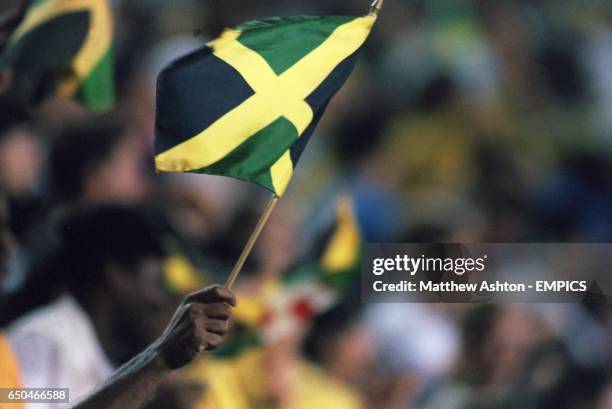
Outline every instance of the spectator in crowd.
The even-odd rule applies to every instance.
[[[338,384],[348,392],[356,393],[361,401],[364,408],[377,408],[392,409],[405,407],[413,397],[413,380],[404,374],[383,371],[376,360],[373,335],[365,325],[361,317],[361,310],[343,301],[316,318],[303,343],[304,356],[310,360],[310,365],[317,364],[310,370],[311,376],[316,373],[323,380],[329,378],[326,382]]]
[[[25,235],[28,224],[39,217],[40,203],[39,195],[41,170],[44,159],[44,149],[31,124],[31,114],[25,109],[13,104],[3,98],[0,102],[0,189],[3,189],[7,197],[11,215],[11,228],[14,234],[20,239]]]
[[[117,118],[106,116],[100,116],[71,124],[60,130],[51,149],[49,160],[49,185],[50,193],[57,203],[94,202],[133,202],[144,197],[148,184],[141,169],[142,159],[141,148],[134,134]]]
[[[63,268],[67,291],[53,302],[24,316],[12,324],[7,331],[9,342],[19,362],[22,381],[26,387],[70,387],[71,397],[75,399],[83,396],[109,377],[116,366],[126,362],[153,342],[162,333],[163,325],[170,317],[169,313],[178,304],[164,289],[162,262],[165,252],[161,234],[142,209],[110,205],[101,205],[77,210],[66,217],[59,225],[59,267]],[[202,305],[191,307],[185,304],[178,310],[167,331],[178,331],[171,338],[183,334],[180,339],[161,339],[147,350],[148,359],[156,358],[161,368],[172,369],[181,367],[203,350],[218,345],[227,327],[229,307],[222,302],[234,303],[233,296],[226,291],[213,289],[192,297],[194,303],[213,303],[206,307]],[[196,321],[205,328],[193,327]],[[200,342],[190,350],[190,344]],[[202,315],[202,322],[195,319]]]
[[[483,304],[468,310],[464,317],[462,325],[462,348],[454,375],[447,383],[439,385],[424,398],[424,408],[442,407],[462,409],[475,408],[490,408],[519,406],[525,396],[513,393],[512,387],[518,382],[530,352],[549,337],[545,327],[538,320],[536,316],[526,309],[489,304]]]

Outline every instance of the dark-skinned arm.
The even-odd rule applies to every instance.
[[[232,306],[236,306],[236,298],[230,290],[220,286],[212,286],[187,296],[175,313],[168,326],[160,338],[145,350],[114,372],[108,380],[72,407],[72,409],[139,409],[152,395],[161,382],[173,371],[188,364],[204,351],[213,349],[220,345],[224,336],[228,329]]]

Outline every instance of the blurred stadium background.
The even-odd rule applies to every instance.
[[[355,285],[355,246],[362,242],[612,242],[612,5],[609,1],[489,0],[388,0],[353,75],[331,104],[302,158],[291,185],[276,210],[237,284],[241,301],[234,331],[225,348],[189,370],[158,393],[150,408],[331,408],[422,409],[517,408],[612,409],[612,310],[609,303],[587,304],[472,305],[456,304],[361,304]],[[114,202],[158,212],[162,232],[172,238],[165,272],[167,291],[179,295],[210,282],[223,282],[269,196],[264,190],[229,178],[182,174],[158,175],[153,172],[153,135],[156,75],[166,63],[214,38],[225,27],[266,16],[305,14],[364,14],[369,5],[358,0],[209,1],[112,0],[115,23],[115,73],[117,101],[113,112],[97,116],[66,100],[53,97],[32,113],[4,100],[0,112],[0,188],[7,200],[11,227],[18,249],[4,286],[6,300],[0,314],[3,326],[62,295],[71,280],[60,266],[48,261],[52,252],[46,226],[72,202]],[[310,277],[341,274],[344,282],[329,280],[324,288],[288,284],[285,275],[305,270]],[[344,222],[349,242],[334,249],[340,267],[325,256],[335,231]],[[4,0],[0,12],[6,12],[21,2]],[[359,231],[347,227],[353,215]],[[157,321],[161,316],[147,315],[139,319]]]

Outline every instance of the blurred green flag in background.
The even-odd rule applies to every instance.
[[[105,110],[111,107],[114,102],[113,60],[112,53],[112,17],[107,0],[33,0],[27,10],[23,19],[11,35],[7,45],[0,56],[0,69],[10,68],[15,78],[31,100],[39,100],[41,96],[56,93],[72,98],[92,110]]]

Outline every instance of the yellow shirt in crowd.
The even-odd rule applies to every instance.
[[[0,388],[17,388],[21,387],[18,363],[8,342],[2,333],[0,333]],[[15,403],[9,404],[0,402],[0,409],[23,409],[26,407],[21,403]]]
[[[268,400],[267,396],[268,382],[274,382],[273,378],[267,380],[262,349],[255,348],[250,351],[242,353],[239,357],[227,360],[215,359],[201,360],[190,369],[191,376],[196,379],[204,380],[206,390],[204,398],[195,409],[250,409],[271,408],[277,406]],[[294,398],[289,404],[285,405],[283,409],[319,409],[323,408],[346,409],[363,409],[362,401],[352,389],[333,378],[322,369],[303,360],[298,366],[296,376],[291,378],[296,382],[293,386],[295,391]]]

